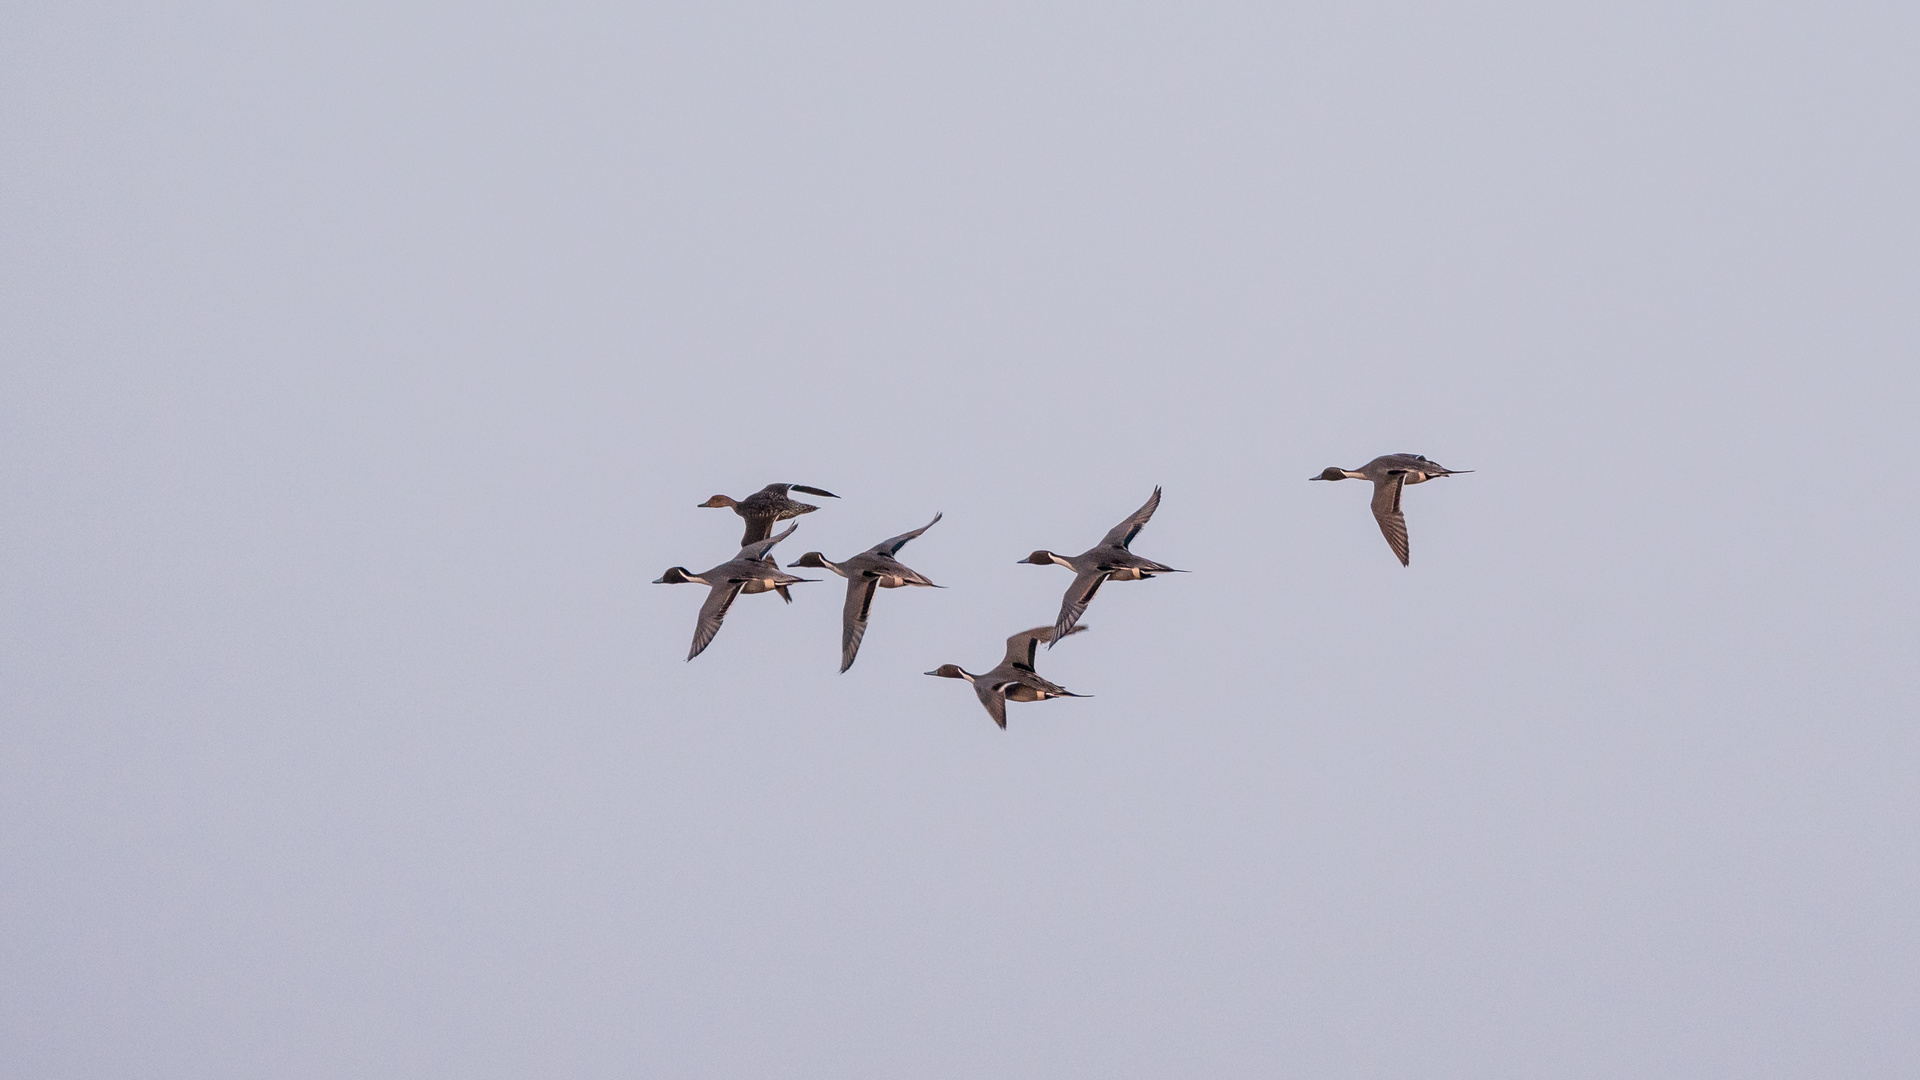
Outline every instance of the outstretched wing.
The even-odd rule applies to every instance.
[[[1006,698],[1000,683],[989,685],[983,682],[976,682],[975,687],[977,695],[993,720],[1002,730],[1007,726],[1006,713]]]
[[[768,539],[775,520],[772,515],[740,513],[745,522],[741,545],[744,548]]]
[[[758,560],[766,558],[768,553],[773,547],[793,533],[797,528],[797,522],[776,536],[767,537],[744,545],[736,558]],[[751,532],[752,524],[750,519],[749,529]]]
[[[1011,636],[1007,640],[1007,649],[1003,663],[1033,671],[1039,641],[1057,641],[1056,627],[1044,626],[1026,630]],[[1086,630],[1085,626],[1078,626],[1067,632],[1068,635]]]
[[[875,578],[863,575],[856,575],[848,579],[845,605],[843,611],[842,673],[848,670],[853,664],[864,635],[872,601],[878,590],[878,582]]]
[[[884,541],[868,550],[872,553],[893,556],[910,541],[923,533],[943,517],[943,513],[936,513],[934,518],[925,525],[919,528]]]
[[[1157,485],[1151,496],[1142,507],[1110,531],[1103,540],[1103,545],[1115,545],[1125,548],[1151,518],[1156,510],[1161,498],[1161,488]]]
[[[1016,633],[1007,639],[1003,664],[1018,666],[1032,670],[1038,642],[1049,639],[1055,630],[1052,626],[1033,628]]]
[[[1064,595],[1059,615],[1049,641],[1049,646],[1073,631],[1102,584],[1108,578],[1110,571],[1095,568],[1078,573]]]
[[[1375,490],[1371,505],[1372,511],[1388,543],[1403,565],[1409,565],[1409,540],[1405,519],[1401,509],[1401,497],[1406,478],[1404,473],[1394,472],[1375,480]]]
[[[701,608],[691,648],[687,658],[689,661],[701,654],[715,637],[731,604],[740,592],[743,584],[736,582],[720,581],[712,586],[708,596]]]

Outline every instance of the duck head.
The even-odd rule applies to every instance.
[[[1309,478],[1309,480],[1340,480],[1348,478],[1346,471],[1336,467],[1329,467],[1320,474]]]
[[[697,504],[697,508],[710,508],[733,507],[738,505],[737,501],[723,494],[717,494],[701,504]]]
[[[664,572],[662,578],[656,580],[652,583],[661,584],[676,584],[685,583],[708,584],[704,579],[690,573],[684,567],[674,566]]]
[[[1060,558],[1049,551],[1043,549],[1032,552],[1027,558],[1017,561],[1017,564],[1054,565]]]
[[[789,567],[822,568],[827,568],[827,564],[820,552],[814,551],[809,551],[789,563]]]
[[[922,673],[929,676],[964,679],[971,682],[973,677],[957,665],[945,664],[932,671]]]

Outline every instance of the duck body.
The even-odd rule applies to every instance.
[[[775,523],[815,511],[819,506],[799,502],[789,497],[789,491],[795,491],[830,498],[839,498],[824,490],[803,485],[774,483],[739,501],[718,493],[699,505],[699,508],[730,508],[746,522],[741,543],[743,547],[767,539]]]
[[[852,666],[864,635],[873,599],[880,587],[890,589],[911,586],[940,588],[934,582],[897,560],[897,551],[940,520],[943,515],[937,513],[927,525],[884,541],[865,551],[839,563],[828,560],[818,552],[808,552],[792,563],[792,567],[811,567],[828,569],[847,580],[847,592],[843,615],[842,661],[840,670],[843,674]]]
[[[653,583],[668,584],[692,583],[709,586],[710,592],[701,608],[687,661],[691,660],[705,650],[716,635],[732,602],[741,594],[777,592],[790,604],[791,598],[786,589],[788,585],[816,580],[800,578],[782,571],[769,555],[773,547],[795,531],[797,524],[790,526],[779,535],[744,546],[734,558],[700,574],[693,574],[681,567],[672,567]]]
[[[1023,631],[1008,638],[1005,657],[999,665],[984,674],[972,674],[956,665],[948,664],[923,674],[931,676],[963,679],[971,685],[984,708],[1002,730],[1007,727],[1006,706],[1007,701],[1033,702],[1062,697],[1083,697],[1038,675],[1034,668],[1039,641],[1055,641],[1055,627],[1043,626]],[[1084,631],[1088,627],[1078,626],[1068,634]]]
[[[1363,479],[1375,484],[1371,508],[1384,536],[1403,566],[1410,565],[1410,544],[1404,516],[1400,504],[1400,496],[1405,486],[1447,476],[1470,472],[1475,470],[1450,470],[1420,455],[1400,453],[1380,456],[1354,471],[1331,466],[1310,480]]]
[[[1063,556],[1044,549],[1035,551],[1020,563],[1063,566],[1075,571],[1075,577],[1064,596],[1049,647],[1070,634],[1101,586],[1109,580],[1126,581],[1146,580],[1160,574],[1185,572],[1132,553],[1129,546],[1156,510],[1161,497],[1161,490],[1157,485],[1148,501],[1137,511],[1111,530],[1098,545],[1076,556]]]

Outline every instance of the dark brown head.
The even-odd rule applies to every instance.
[[[701,504],[697,504],[697,508],[718,508],[725,507],[730,508],[738,505],[737,501],[723,494],[717,494]]]
[[[959,666],[951,664],[946,664],[924,674],[930,676],[964,679],[968,679],[968,675]]]
[[[664,572],[662,577],[652,583],[661,584],[699,583],[697,578],[682,567],[676,566],[670,568]]]
[[[1034,551],[1027,558],[1016,561],[1019,564],[1053,565],[1056,557],[1052,552],[1043,549]]]
[[[817,551],[809,551],[789,563],[789,567],[828,568],[821,553]]]
[[[1348,478],[1344,470],[1337,467],[1329,467],[1317,476],[1308,478],[1311,480],[1340,480]]]

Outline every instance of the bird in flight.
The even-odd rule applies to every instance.
[[[817,505],[801,503],[788,497],[788,492],[792,491],[832,498],[839,498],[826,490],[802,485],[773,483],[740,501],[719,493],[697,506],[701,508],[731,507],[746,523],[741,543],[743,547],[768,538],[774,523],[818,510]]]
[[[1039,676],[1034,669],[1038,642],[1056,640],[1055,627],[1043,626],[1023,631],[1008,638],[1005,657],[999,665],[984,674],[970,674],[957,665],[947,664],[923,674],[940,677],[964,679],[969,683],[994,722],[1002,729],[1007,727],[1006,706],[1007,701],[1031,702],[1060,697],[1083,697]],[[1080,626],[1067,633],[1083,632],[1088,627]]]
[[[790,604],[792,599],[785,591],[788,585],[818,580],[800,578],[783,572],[770,557],[770,550],[797,529],[797,522],[778,535],[743,546],[734,558],[700,574],[692,574],[683,567],[671,567],[653,583],[668,584],[692,583],[707,585],[711,591],[701,608],[687,661],[692,660],[705,650],[718,632],[729,608],[738,595],[777,591]]]
[[[1389,545],[1403,566],[1410,565],[1410,547],[1405,519],[1401,509],[1401,495],[1405,486],[1424,482],[1430,479],[1471,472],[1475,470],[1449,470],[1419,455],[1407,454],[1391,454],[1376,458],[1360,468],[1353,471],[1330,466],[1319,475],[1308,479],[1334,481],[1351,478],[1369,480],[1374,484],[1372,511]]]
[[[1040,565],[1058,564],[1075,571],[1075,577],[1065,593],[1049,648],[1070,633],[1103,583],[1109,580],[1124,581],[1149,579],[1159,574],[1184,572],[1134,554],[1129,550],[1129,545],[1153,515],[1160,501],[1161,490],[1157,485],[1147,502],[1108,533],[1099,544],[1077,556],[1065,557],[1043,549],[1018,562]]]
[[[852,666],[865,632],[871,605],[878,589],[908,586],[941,587],[896,559],[900,549],[940,520],[943,515],[938,513],[927,525],[884,541],[840,563],[829,561],[816,551],[807,552],[789,565],[793,568],[825,568],[848,580],[843,617],[842,660],[840,670],[843,674]]]

